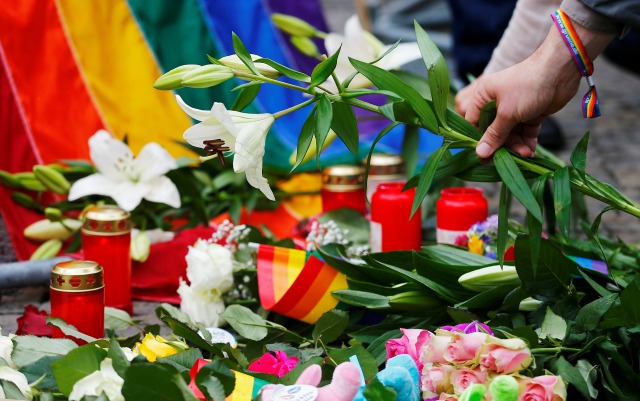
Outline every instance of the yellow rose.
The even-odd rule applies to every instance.
[[[158,335],[156,336],[150,333],[146,334],[141,343],[137,342],[133,352],[136,354],[145,356],[149,362],[155,362],[158,357],[164,357],[172,355],[184,350],[188,347],[183,343],[175,341],[169,341]]]

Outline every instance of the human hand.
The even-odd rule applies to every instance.
[[[467,110],[470,103],[472,99],[478,83],[477,79],[476,79],[463,88],[458,91],[455,97],[455,108],[456,112],[462,116],[465,116]]]

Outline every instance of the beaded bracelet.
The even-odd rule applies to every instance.
[[[562,10],[558,8],[551,16],[564,41],[571,53],[574,61],[581,75],[586,78],[589,88],[582,101],[583,116],[586,118],[594,118],[600,116],[599,101],[592,76],[594,69],[593,64],[588,55],[570,20]]]

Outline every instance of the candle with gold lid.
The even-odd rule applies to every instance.
[[[102,205],[91,207],[85,211],[82,229],[82,245],[85,259],[95,261],[101,265],[104,269],[105,295],[105,302],[106,306],[117,308],[133,314],[133,307],[131,293],[131,265],[130,248],[131,238],[130,233],[131,227],[129,213],[115,205]]]
[[[366,202],[364,190],[365,170],[363,167],[354,165],[335,165],[324,169],[322,173],[322,186],[321,190],[322,206],[323,212],[345,207],[354,209],[364,215],[366,214]]]
[[[57,263],[51,271],[50,292],[51,316],[60,318],[77,328],[80,332],[96,338],[102,338],[104,334],[104,290],[103,269],[97,262],[73,260]],[[58,338],[66,337],[59,329],[53,328],[53,337]],[[84,341],[72,338],[75,342],[82,343]]]
[[[383,153],[375,153],[371,155],[369,163],[369,169],[367,179],[367,198],[370,203],[372,198],[372,197],[380,183],[387,182],[402,182],[406,181],[404,159],[399,155]]]

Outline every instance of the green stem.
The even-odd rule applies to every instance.
[[[531,349],[532,354],[553,354],[563,352],[578,352],[583,350],[578,348],[558,347],[554,347],[552,348],[537,348]]]
[[[339,93],[343,93],[344,92],[344,88],[341,82],[338,77],[335,73],[335,71],[331,73],[332,78],[336,84]]]
[[[291,113],[317,101],[316,97],[309,99],[306,101],[297,105],[291,107],[287,109],[282,110],[273,114],[274,118],[277,119],[283,116]]]
[[[235,77],[242,78],[253,81],[260,81],[269,83],[291,89],[303,92],[305,93],[309,93],[309,89],[304,87],[299,86],[280,81],[260,75],[251,74],[235,71]]]

